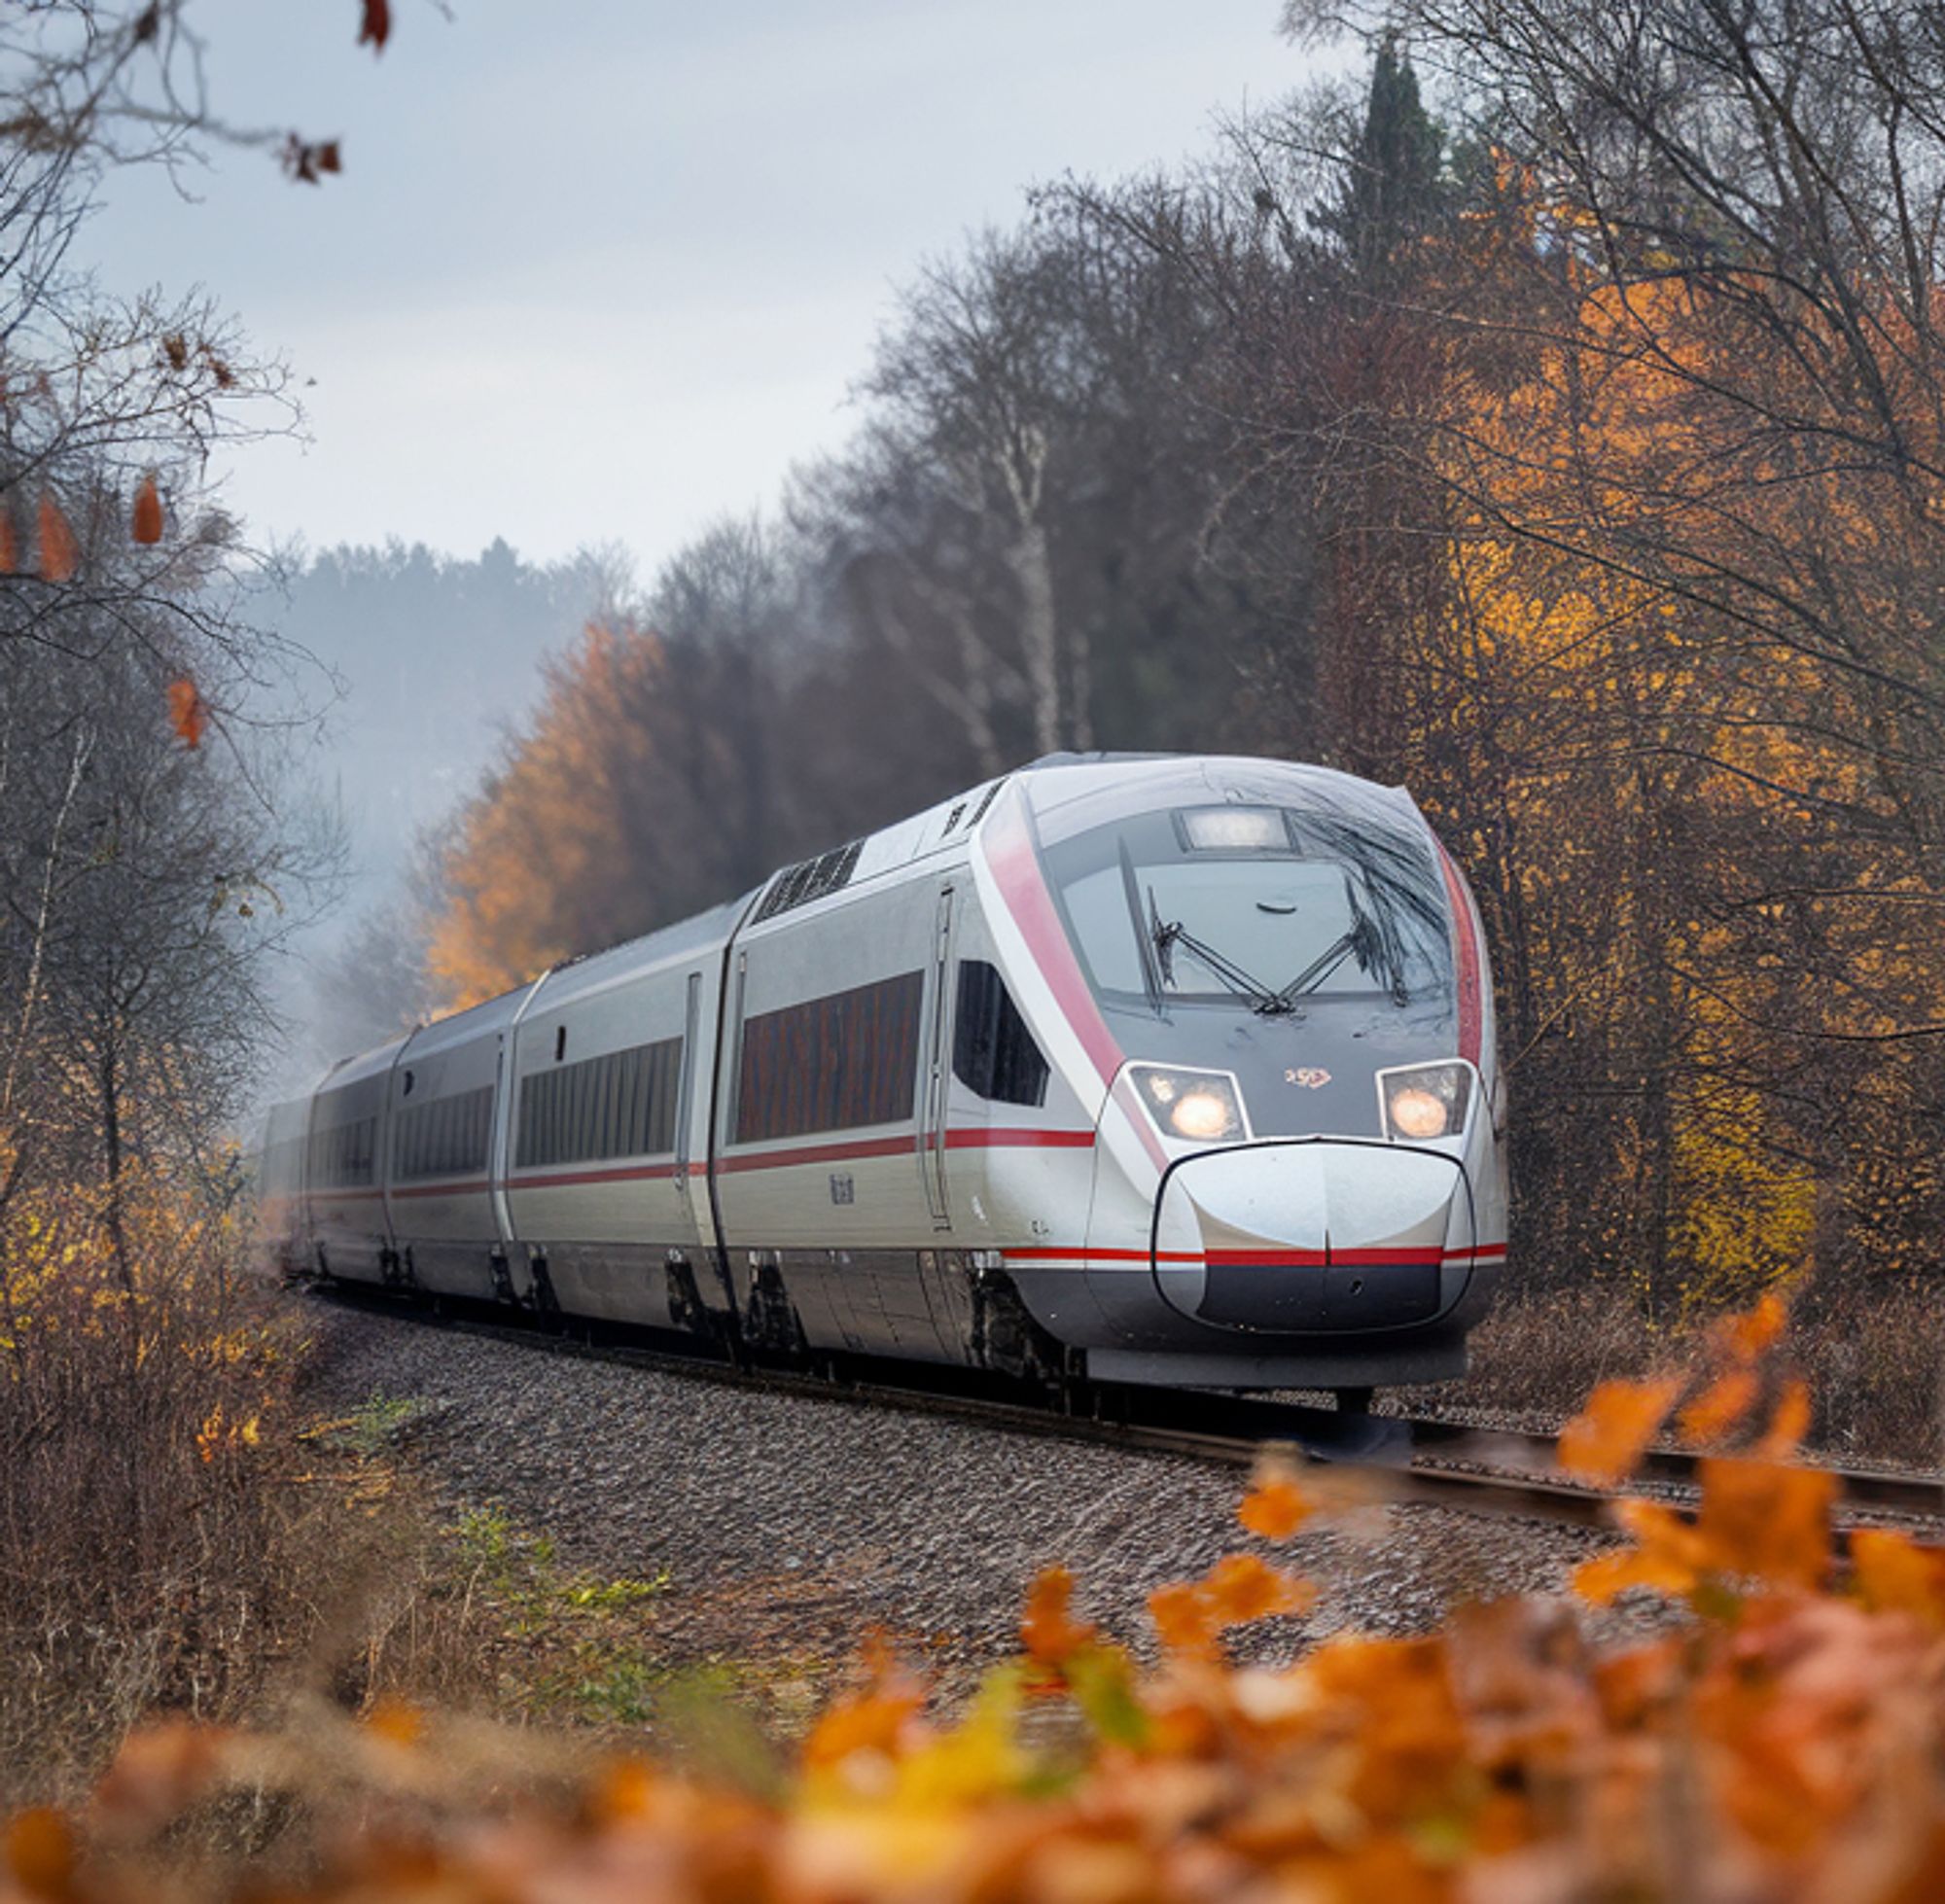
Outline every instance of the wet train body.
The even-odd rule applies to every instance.
[[[326,1275],[692,1333],[789,1357],[868,1356],[971,1365],[1037,1379],[1352,1390],[1456,1375],[1505,1257],[1504,1105],[1479,922],[1464,881],[1406,794],[1318,768],[1245,758],[1057,757],[796,867],[720,910],[549,971],[535,982],[337,1065],[308,1097],[271,1111],[261,1172],[265,1230],[286,1265]]]

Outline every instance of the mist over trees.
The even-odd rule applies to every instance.
[[[323,755],[332,776],[327,791],[344,811],[354,911],[405,867],[419,834],[441,823],[497,757],[509,725],[530,697],[538,661],[583,622],[610,590],[616,558],[594,554],[551,566],[524,562],[505,540],[497,539],[471,560],[405,544],[326,548],[288,564],[280,586],[263,598],[259,611],[325,672],[331,694],[323,715]]]
[[[723,525],[553,664],[546,699],[458,824],[434,968],[454,998],[499,989],[565,953],[641,932],[989,773],[1057,747],[1269,750],[1409,785],[1469,871],[1489,920],[1513,1078],[1519,1250],[1529,1279],[1609,1280],[1659,1312],[1811,1266],[1813,1287],[1931,1270],[1943,1206],[1932,1134],[1945,1104],[1945,968],[1928,930],[1940,911],[1945,426],[1937,215],[1945,180],[1945,43],[1895,9],[1499,7],[1457,1],[1394,10],[1292,6],[1289,30],[1367,35],[1365,78],[1242,117],[1193,171],[1039,191],[1024,220],[919,271],[878,344],[852,441],[797,477],[760,522]]]

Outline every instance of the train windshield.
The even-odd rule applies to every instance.
[[[1446,897],[1426,842],[1361,813],[1355,821],[1273,807],[1175,808],[1138,815],[1078,834],[1046,849],[1046,865],[1072,935],[1097,991],[1118,1004],[1227,1003],[1271,1015],[1298,1011],[1306,1001],[1345,996],[1388,997],[1401,1005],[1450,985],[1451,968]]]

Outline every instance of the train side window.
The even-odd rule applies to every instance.
[[[916,970],[747,1018],[743,1026],[736,1098],[735,1143],[743,1144],[907,1120],[912,1116],[924,974]],[[668,1085],[671,1125],[675,1078]]]
[[[529,1074],[520,1083],[515,1159],[522,1168],[664,1152],[673,1147],[675,1121],[674,1081],[679,1075],[682,1040],[676,1038],[585,1059],[551,1072]]]
[[[964,960],[960,963],[954,1031],[954,1073],[972,1092],[989,1101],[1034,1106],[1044,1105],[1050,1069],[996,967],[982,960]]]
[[[488,1162],[492,1115],[493,1087],[489,1085],[444,1098],[425,1101],[401,1115],[393,1131],[394,1176],[401,1179],[451,1176],[483,1170]],[[365,1132],[361,1146],[369,1152],[370,1131]]]

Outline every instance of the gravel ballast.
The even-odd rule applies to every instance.
[[[1156,1585],[1196,1575],[1223,1554],[1252,1544],[1233,1517],[1247,1480],[1239,1468],[1174,1456],[1008,1430],[959,1417],[760,1390],[677,1371],[613,1363],[384,1315],[307,1301],[304,1320],[316,1342],[305,1398],[319,1412],[350,1412],[379,1397],[417,1403],[401,1449],[452,1509],[497,1503],[521,1527],[552,1535],[567,1563],[611,1575],[670,1577],[655,1626],[672,1662],[776,1657],[839,1662],[875,1627],[957,1677],[1014,1651],[1020,1596],[1038,1569],[1058,1561],[1077,1573],[1077,1611],[1146,1651],[1145,1596]],[[1317,1582],[1320,1600],[1304,1619],[1264,1623],[1248,1649],[1285,1657],[1305,1639],[1347,1627],[1395,1635],[1429,1630],[1456,1601],[1557,1589],[1602,1537],[1584,1531],[1414,1503],[1360,1509],[1354,1525],[1301,1534],[1278,1555]]]

